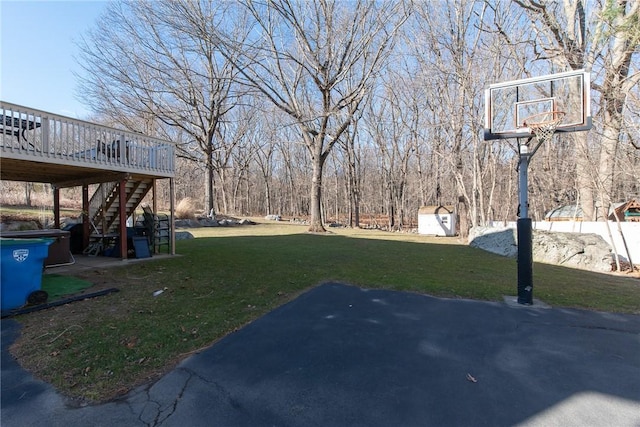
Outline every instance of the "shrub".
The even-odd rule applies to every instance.
[[[194,200],[189,197],[187,197],[180,200],[177,205],[175,210],[175,214],[176,218],[181,219],[194,219],[195,217],[196,208]]]

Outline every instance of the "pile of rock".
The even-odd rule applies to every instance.
[[[175,220],[175,228],[186,228],[209,227],[223,227],[232,226],[255,225],[255,222],[245,219],[239,219],[228,217],[216,217],[212,218],[204,217],[203,218],[189,219],[179,219]]]
[[[594,271],[607,272],[612,271],[612,255],[610,245],[600,236],[595,234],[565,233],[533,230],[533,262],[540,262]],[[491,227],[475,227],[470,230],[469,239],[469,245],[497,254],[516,258],[518,251],[516,229]]]
[[[309,220],[301,218],[291,218],[289,221],[289,223],[299,225],[310,225],[310,224]]]

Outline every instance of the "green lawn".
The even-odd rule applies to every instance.
[[[303,291],[325,281],[340,281],[364,287],[403,290],[440,296],[500,301],[503,295],[516,295],[516,261],[456,243],[456,239],[362,230],[334,229],[327,235],[307,234],[304,226],[271,223],[252,226],[189,230],[198,238],[177,242],[177,257],[91,272],[93,276],[119,288],[121,292],[19,317],[24,325],[22,339],[12,350],[23,365],[67,394],[91,400],[103,400],[122,394],[134,386],[157,378],[186,356],[290,300]],[[640,313],[640,279],[588,272],[541,264],[534,266],[534,296],[553,306],[575,307],[616,312]],[[165,291],[156,298],[152,294],[157,290]]]

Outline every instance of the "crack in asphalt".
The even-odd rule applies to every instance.
[[[148,405],[151,403],[155,404],[158,408],[158,411],[160,406],[159,403],[151,399],[150,392],[150,386],[145,389],[146,398],[146,402],[143,406],[143,408],[140,412],[138,416],[138,420],[148,427],[150,427],[153,425],[150,423],[146,422],[143,418],[145,414]],[[130,406],[132,406],[131,403]]]
[[[160,402],[152,397],[151,387],[146,388],[144,392],[146,396],[145,402],[138,416],[138,420],[146,426],[149,427],[156,427],[160,426],[169,418],[174,414],[180,401],[184,395],[187,388],[193,376],[193,372],[190,372],[184,369],[177,369],[177,370],[186,372],[188,374],[182,385],[181,389],[171,403],[163,406]],[[149,412],[154,413],[152,421],[147,421],[150,417]],[[133,403],[129,403],[129,404],[133,411]]]
[[[182,400],[190,384],[196,379],[208,384],[215,392],[235,410],[242,411],[242,406],[223,385],[216,381],[209,379],[194,371],[186,368],[176,368],[176,371],[186,373],[185,377],[179,391],[171,401],[163,404],[160,399],[162,395],[153,398],[153,385],[150,385],[139,392],[140,400],[136,401],[130,398],[125,401],[132,415],[136,416],[141,425],[148,427],[159,427],[163,425],[176,413],[179,404]],[[136,409],[138,406],[142,408],[138,412]]]
[[[195,376],[204,382],[213,386],[224,399],[235,409],[240,410],[242,406],[237,400],[232,397],[230,392],[224,387],[216,381],[208,379],[193,371],[189,371],[191,376]]]
[[[163,410],[159,410],[154,421],[153,427],[158,426],[165,422],[169,418],[174,414],[176,410],[178,405],[182,398],[189,384],[194,376],[194,373],[184,369],[179,370],[186,372],[188,375],[180,391],[173,401],[167,414],[160,420]]]
[[[146,402],[142,411],[139,415],[138,419],[148,427],[158,427],[164,424],[176,411],[180,402],[184,396],[190,383],[196,378],[212,386],[221,397],[233,408],[240,411],[243,407],[236,399],[232,397],[231,393],[217,381],[213,381],[191,370],[184,368],[176,369],[187,374],[180,390],[170,404],[164,406],[159,402],[151,397],[151,393],[150,389],[145,390],[146,398]],[[148,422],[144,419],[149,410],[156,413],[152,421]],[[148,406],[153,405],[153,410]]]

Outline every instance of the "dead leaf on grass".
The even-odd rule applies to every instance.
[[[125,346],[129,349],[131,349],[137,345],[138,338],[135,336],[127,338],[121,340],[121,344]]]

